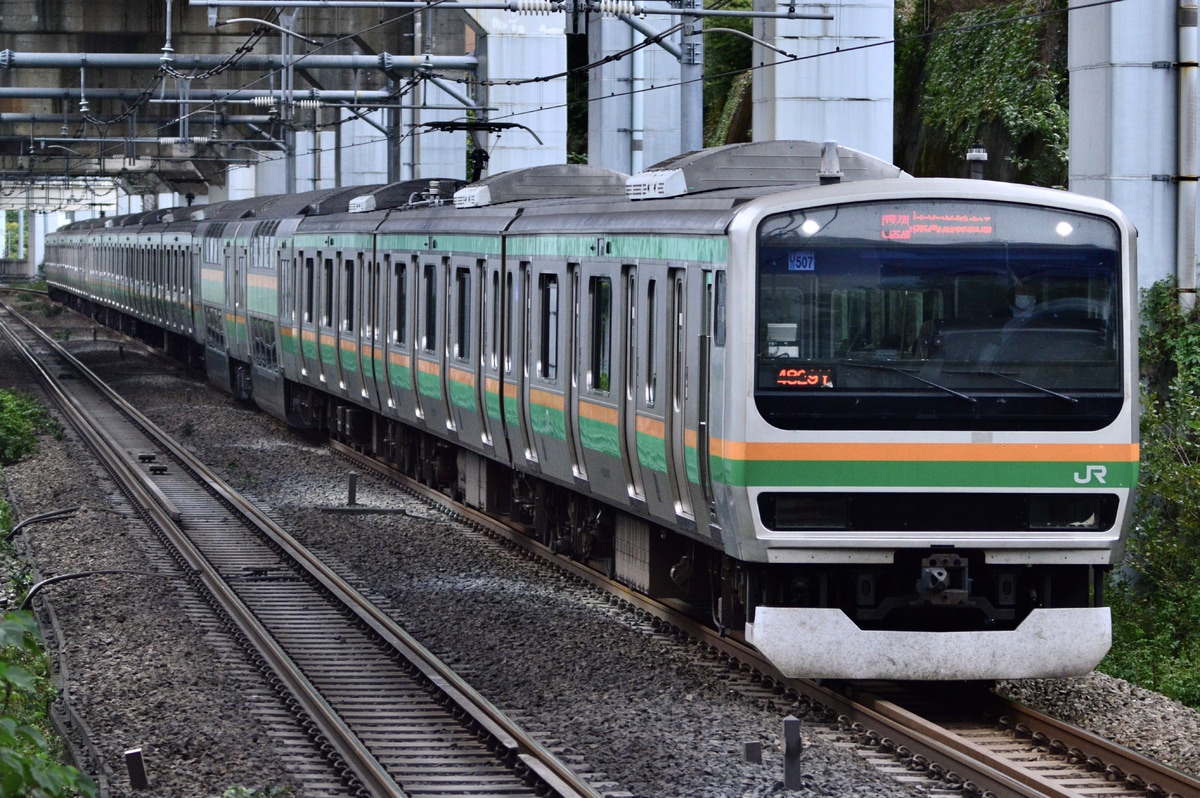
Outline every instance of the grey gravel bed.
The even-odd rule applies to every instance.
[[[720,669],[697,662],[638,627],[628,616],[587,601],[566,579],[548,580],[542,570],[510,550],[487,543],[439,513],[423,509],[366,474],[358,482],[359,505],[408,509],[407,513],[352,515],[322,511],[345,503],[347,464],[289,433],[283,426],[195,383],[185,386],[173,379],[119,375],[137,365],[123,360],[106,371],[155,421],[219,471],[234,487],[261,498],[296,535],[348,570],[428,646],[461,669],[489,698],[635,796],[762,796],[783,794],[779,745],[785,708],[735,694]],[[57,586],[52,597],[66,633],[72,697],[85,713],[98,746],[115,769],[125,748],[143,746],[156,779],[154,795],[209,796],[231,785],[287,785],[278,755],[239,703],[238,685],[223,676],[200,634],[182,617],[164,580],[113,577]],[[72,521],[32,528],[25,535],[31,560],[44,575],[87,567],[136,567],[138,558],[120,519],[108,509],[106,490],[71,440],[45,442],[40,456],[4,471],[22,516],[78,502],[86,509]],[[1001,687],[1019,698],[1194,774],[1200,772],[1197,713],[1119,681],[1095,673],[1085,679],[1008,683]],[[880,776],[852,753],[814,736],[806,724],[801,796],[905,796],[923,793]],[[753,740],[762,743],[764,765],[743,763],[742,745]],[[0,348],[0,387],[21,382]],[[118,772],[112,795],[145,795],[130,791]],[[103,346],[89,345],[98,360],[107,357]]]
[[[258,722],[247,713],[237,685],[232,683],[200,630],[180,611],[180,598],[167,575],[110,574],[63,582],[45,589],[63,633],[64,644],[59,653],[67,682],[64,694],[82,716],[91,740],[102,758],[99,782],[111,796],[215,797],[233,786],[262,788],[293,783]],[[90,453],[68,429],[62,440],[43,438],[38,455],[2,470],[5,493],[19,519],[61,508],[79,507],[72,518],[28,527],[15,542],[37,578],[100,570],[150,571],[135,532],[140,522],[116,512],[108,482],[90,462]],[[152,789],[132,791],[123,753],[129,749],[141,749]],[[6,346],[0,346],[0,387],[29,387]],[[21,569],[21,564],[5,563],[5,569]]]

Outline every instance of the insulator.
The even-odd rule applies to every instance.
[[[252,105],[259,107],[272,107],[276,105],[276,98],[273,96],[257,96],[252,99]]]
[[[631,0],[599,0],[596,4],[596,10],[602,15],[611,16],[632,15],[637,13],[636,4]]]
[[[318,99],[299,99],[295,101],[295,105],[300,108],[307,109],[317,109],[323,107],[322,101]]]
[[[552,0],[516,0],[517,12],[523,14],[546,14],[551,13],[555,10]]]

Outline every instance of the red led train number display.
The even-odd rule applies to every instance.
[[[995,232],[992,217],[968,212],[962,213],[936,214],[913,212],[894,212],[881,215],[881,228],[882,238],[886,240],[899,240],[934,239],[948,237],[992,237]]]

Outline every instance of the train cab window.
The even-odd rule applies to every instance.
[[[355,325],[355,297],[355,283],[356,265],[353,260],[346,259],[343,266],[344,276],[342,309],[343,313],[341,327],[348,332],[353,332]]]
[[[315,299],[315,264],[313,258],[307,257],[304,262],[303,288],[304,294],[304,303],[303,320],[306,324],[314,322]]]
[[[591,309],[591,356],[587,378],[589,388],[601,392],[608,392],[610,387],[612,305],[612,286],[610,277],[594,277],[589,278],[589,294]]]
[[[423,276],[425,300],[423,334],[421,344],[423,349],[430,352],[436,351],[437,341],[437,291],[436,268],[433,264],[427,264],[424,268]]]
[[[1065,209],[972,199],[913,199],[800,209],[765,218],[758,231],[755,403],[767,419],[781,428],[1071,429],[1097,429],[1111,422],[1124,406],[1120,332],[1121,253],[1118,228],[1111,220]]]
[[[471,315],[471,271],[466,268],[458,268],[455,272],[455,338],[453,344],[453,351],[456,358],[463,360],[469,359],[470,355]]]
[[[325,258],[323,265],[323,276],[324,290],[323,313],[321,321],[321,326],[327,327],[331,326],[333,320],[334,300],[334,261],[330,258]]]
[[[558,354],[559,301],[559,283],[557,274],[542,274],[539,278],[540,316],[540,332],[537,366],[537,375],[544,379],[557,380]]]

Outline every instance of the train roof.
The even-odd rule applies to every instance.
[[[682,154],[663,161],[630,178],[626,185],[626,195],[632,200],[666,198],[723,190],[755,190],[759,195],[762,189],[790,189],[834,183],[897,178],[909,176],[896,166],[866,153],[831,142],[791,141],[766,141],[732,145]]]
[[[470,208],[521,201],[562,199],[586,197],[623,197],[628,175],[608,169],[578,164],[547,165],[509,171],[490,176],[463,188],[454,195],[455,207]]]

